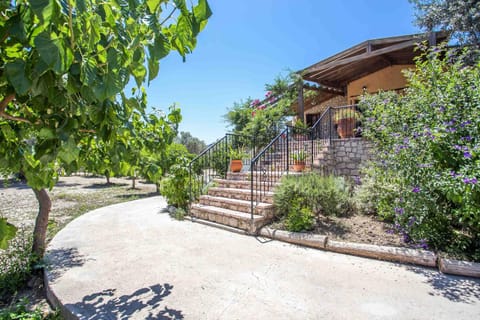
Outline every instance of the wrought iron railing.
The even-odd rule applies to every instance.
[[[243,159],[243,163],[247,169],[251,160],[255,155],[255,140],[253,137],[236,134],[227,134],[209,146],[189,163],[189,193],[190,203],[195,200],[201,195],[206,193],[214,178],[225,178],[227,173],[230,162],[230,154],[234,151],[239,151],[244,154]]]
[[[357,105],[346,105],[348,106],[328,107],[314,124],[311,128],[313,139],[327,140],[343,138],[361,137],[361,113],[360,113]]]
[[[291,170],[296,170],[295,166],[298,165],[311,168],[313,164],[313,143],[311,139],[311,130],[302,128],[288,126],[283,130],[264,148],[252,159],[250,168],[251,210],[251,218],[253,223],[255,208],[258,204],[264,200],[268,193],[272,191],[283,175],[288,174]]]

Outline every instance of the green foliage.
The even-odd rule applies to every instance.
[[[183,208],[174,208],[170,215],[172,217],[177,220],[181,221],[184,220],[185,216],[187,213],[185,209]]]
[[[282,218],[294,206],[301,204],[301,208],[307,208],[316,215],[320,214],[327,215],[343,215],[348,213],[350,209],[349,196],[349,187],[344,178],[331,176],[322,176],[312,173],[300,175],[290,175],[282,178],[280,186],[277,187],[274,196],[274,202],[279,217]]]
[[[301,162],[305,161],[307,157],[307,153],[305,151],[301,150],[293,153],[291,155],[292,160],[296,162]]]
[[[109,153],[112,141],[118,138],[129,141],[118,147],[128,159],[112,156],[104,166],[117,168],[134,176],[141,165],[142,144],[128,127],[133,122],[140,122],[139,115],[145,115],[146,101],[143,85],[148,83],[158,75],[159,61],[172,51],[177,51],[183,59],[195,48],[197,36],[206,24],[211,12],[206,0],[201,0],[189,9],[185,0],[163,1],[125,1],[105,0],[100,3],[93,1],[3,1],[0,7],[2,16],[0,20],[0,70],[5,71],[0,73],[0,173],[9,175],[21,172],[26,178],[28,185],[36,190],[54,187],[61,167],[67,172],[77,171],[81,162],[79,145],[84,142],[89,149],[92,142],[85,137],[93,137],[101,141],[97,148]],[[132,77],[141,91],[140,97],[129,98],[122,92]],[[46,226],[40,225],[34,237],[34,249],[41,255],[45,246],[40,235],[46,233]],[[39,211],[43,218],[48,218],[49,208]],[[169,121],[176,122],[175,113]]]
[[[189,168],[188,166],[190,159],[186,157],[177,158],[177,162],[170,168],[170,174],[160,182],[160,191],[163,196],[167,199],[167,204],[186,210],[188,206],[190,197],[190,183]]]
[[[361,214],[376,214],[386,221],[393,222],[394,216],[395,199],[397,199],[400,189],[395,176],[387,175],[375,169],[375,164],[370,162],[369,169],[364,170],[364,176],[362,177],[361,184],[355,187],[352,202],[356,211]]]
[[[249,154],[246,151],[244,147],[240,147],[236,148],[230,147],[228,155],[230,160],[241,160],[249,158]]]
[[[61,320],[59,313],[55,313],[44,316],[43,312],[40,309],[30,310],[27,308],[28,300],[22,299],[13,305],[7,308],[0,311],[0,319],[5,320]]]
[[[31,274],[32,270],[32,264],[36,261],[35,257],[31,252],[31,247],[32,241],[31,236],[27,235],[23,229],[20,229],[16,237],[11,240],[7,249],[3,251],[0,250],[0,300],[6,300],[17,292],[24,284]]]
[[[0,249],[6,250],[4,249],[6,249],[8,245],[8,241],[10,241],[15,235],[17,231],[17,228],[13,225],[7,222],[5,218],[0,218]]]
[[[416,24],[427,31],[444,30],[453,33],[453,37],[459,40],[463,44],[469,44],[480,45],[480,7],[477,0],[409,0],[414,4],[416,12]]]
[[[286,229],[293,232],[307,231],[313,229],[316,221],[315,216],[311,209],[307,207],[301,205],[299,201],[294,201],[291,205],[288,212],[284,222]]]
[[[384,176],[388,176],[388,182],[394,185],[393,189],[397,196],[393,200],[391,192],[376,194],[377,209],[382,215],[392,217],[399,232],[403,234],[406,241],[413,241],[425,247],[427,243],[433,248],[469,256],[476,261],[480,259],[480,163],[480,60],[471,66],[466,66],[458,51],[446,51],[442,48],[433,48],[421,56],[417,61],[417,70],[407,73],[409,87],[403,97],[392,93],[383,93],[373,96],[367,96],[361,103],[366,117],[364,135],[376,144],[378,161],[370,176],[376,180],[375,184],[385,184]],[[381,205],[390,202],[390,207]]]

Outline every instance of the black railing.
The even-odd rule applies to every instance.
[[[345,138],[361,137],[361,114],[358,109],[358,105],[346,105],[348,106],[328,107],[311,128],[313,137],[314,139],[327,140]]]
[[[215,178],[226,178],[231,158],[232,152],[243,153],[242,159],[245,169],[249,167],[251,159],[255,156],[255,140],[253,137],[236,134],[226,134],[225,136],[209,146],[189,163],[189,192],[190,204],[201,195],[207,193],[209,186]]]
[[[251,218],[253,223],[255,208],[258,204],[264,200],[268,193],[272,191],[282,176],[292,171],[302,170],[306,167],[312,168],[313,162],[313,143],[311,139],[311,130],[302,128],[288,126],[283,130],[264,148],[252,159],[250,168],[251,208]]]

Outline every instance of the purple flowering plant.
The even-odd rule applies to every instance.
[[[377,160],[367,174],[378,183],[394,184],[395,188],[384,189],[384,193],[376,196],[377,214],[396,223],[395,230],[407,240],[417,244],[420,248],[429,248],[462,254],[480,262],[480,64],[466,66],[459,58],[453,64],[445,60],[445,48],[422,55],[416,61],[416,69],[405,72],[409,85],[403,96],[389,91],[364,97],[360,103],[360,107],[368,120],[363,125],[363,135],[372,141],[377,149],[375,153]]]

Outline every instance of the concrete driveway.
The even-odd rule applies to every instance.
[[[444,275],[435,270],[396,264],[305,248],[266,239],[241,235],[187,221],[172,220],[165,211],[166,203],[160,196],[106,207],[88,213],[73,221],[57,235],[49,245],[47,258],[50,262],[47,274],[50,298],[62,304],[70,318],[89,319],[355,319],[480,319],[480,280]]]

